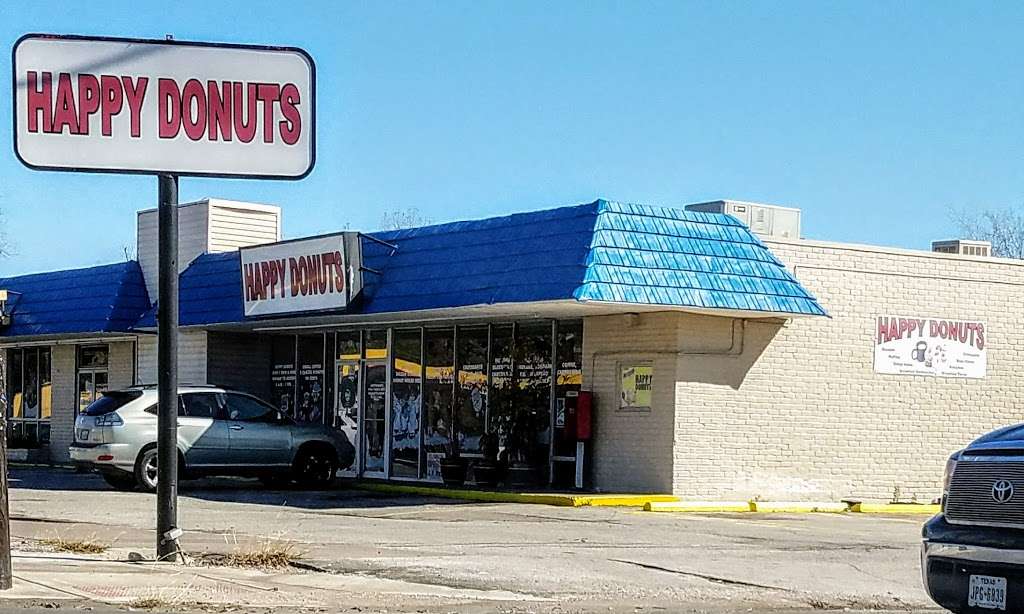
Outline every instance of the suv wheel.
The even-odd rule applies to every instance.
[[[135,482],[142,491],[151,493],[156,491],[157,487],[158,468],[157,459],[158,452],[156,446],[143,451],[139,456],[136,462],[134,474]]]
[[[134,490],[136,483],[134,475],[125,472],[111,473],[103,472],[101,475],[106,483],[117,490],[124,491],[130,491]]]
[[[337,469],[336,455],[332,449],[320,447],[314,447],[301,450],[295,462],[295,480],[300,486],[308,488],[327,488],[333,483]]]

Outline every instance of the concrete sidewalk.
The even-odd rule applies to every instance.
[[[138,609],[185,611],[215,609],[226,606],[243,611],[284,608],[289,611],[358,609],[367,611],[406,610],[428,612],[483,608],[500,610],[502,604],[540,604],[548,600],[540,597],[507,591],[463,589],[426,585],[407,581],[289,569],[277,571],[146,562],[130,562],[106,555],[84,556],[68,554],[18,551],[14,553],[15,584],[12,590],[0,593],[0,609],[11,603],[50,608],[103,604]]]

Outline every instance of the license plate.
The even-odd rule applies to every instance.
[[[968,606],[997,610],[1006,610],[1007,586],[1006,578],[981,575],[971,575],[969,580],[968,595]]]
[[[90,429],[78,429],[78,439],[81,441],[88,441],[90,433]]]

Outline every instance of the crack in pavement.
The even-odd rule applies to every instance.
[[[728,585],[779,591],[793,593],[793,589],[769,585],[754,583],[706,574],[672,569],[656,565],[620,559],[608,559],[609,561],[631,565],[646,569],[658,571],[702,579],[710,582]]]

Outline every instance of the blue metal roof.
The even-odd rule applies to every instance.
[[[365,238],[362,245],[364,265],[381,273],[364,273],[363,301],[351,313],[374,314],[493,304],[571,300],[791,314],[825,315],[825,311],[753,233],[732,216],[600,201],[593,203],[494,218],[375,233],[370,236],[397,246],[396,250]],[[180,277],[180,325],[197,325],[243,321],[239,256],[232,252],[202,255],[193,261]],[[140,327],[155,327],[153,310],[138,322]]]
[[[8,327],[0,329],[0,338],[32,336],[122,332],[130,331],[150,305],[141,269],[136,260],[87,268],[57,271],[6,278],[0,278],[0,289],[9,290],[8,305],[12,315],[12,324]]]
[[[737,219],[729,215],[697,212],[678,209],[598,201],[598,214],[582,283],[572,295],[579,300],[654,305],[815,315],[826,315],[825,310],[756,236]]]

